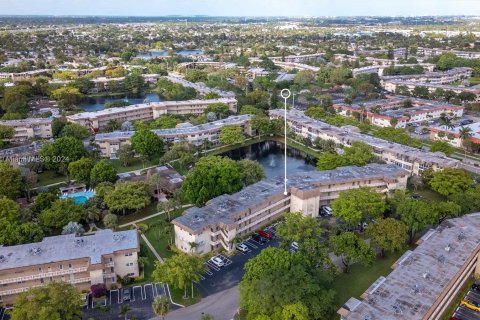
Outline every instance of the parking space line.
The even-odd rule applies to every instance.
[[[208,266],[205,271],[206,274],[210,276],[214,275],[213,274],[208,268]]]
[[[259,248],[254,244],[253,244],[249,241],[252,239],[249,239],[244,242],[244,243],[249,246],[255,249]]]
[[[147,291],[146,287],[149,286],[150,286],[152,292],[152,296],[154,299],[155,295],[154,288],[153,284],[145,284],[144,287],[144,291],[145,299],[143,299],[144,301],[147,297]]]
[[[212,263],[208,261],[205,263],[211,268],[216,271],[220,271],[220,269]]]
[[[132,288],[132,293],[134,301],[133,299],[134,302],[135,300],[135,290],[136,288],[140,288],[141,295],[142,301],[143,299],[143,292],[142,288],[144,287],[140,286],[135,286],[133,287]]]

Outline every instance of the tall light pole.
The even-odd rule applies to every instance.
[[[292,93],[293,99],[292,107],[294,110],[295,106],[295,97],[297,94],[296,93]]]
[[[291,92],[287,89],[283,89],[280,94],[283,99],[284,97],[284,194],[286,197],[288,193],[287,190],[287,99],[291,96]]]

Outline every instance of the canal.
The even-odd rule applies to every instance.
[[[227,156],[235,160],[248,159],[257,161],[263,166],[266,176],[269,178],[277,176],[282,176],[284,173],[284,145],[281,143],[273,141],[266,141],[233,150],[227,152],[222,154],[223,156]],[[287,175],[292,173],[314,171],[316,164],[316,159],[309,156],[302,152],[289,147],[287,149]]]

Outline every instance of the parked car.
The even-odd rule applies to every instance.
[[[478,281],[474,281],[476,282],[472,284],[471,288],[472,290],[478,292],[476,293],[480,293],[480,281],[476,280]]]
[[[268,240],[271,240],[272,238],[272,234],[270,232],[263,230],[259,230],[258,233],[260,236]]]
[[[464,119],[466,120],[462,120],[460,123],[460,125],[463,125],[461,126],[465,125],[472,124],[474,121],[471,119]]]
[[[130,301],[131,299],[131,292],[130,288],[124,288],[123,291],[123,301]]]
[[[294,241],[295,242],[292,242],[290,247],[290,251],[295,252],[297,252],[299,248],[298,246],[298,242]]]
[[[225,264],[219,257],[215,256],[210,259],[210,262],[217,266],[218,267],[223,267]]]
[[[267,240],[258,234],[256,234],[252,236],[252,239],[257,242],[262,244],[266,242]]]
[[[322,215],[327,216],[332,216],[333,212],[332,208],[328,206],[323,206],[321,209],[321,211]]]
[[[243,243],[239,243],[237,244],[236,245],[236,249],[242,252],[244,252],[244,253],[249,251],[248,247]]]
[[[480,312],[480,303],[474,302],[470,300],[464,299],[463,299],[460,304],[466,307],[471,310],[475,311]]]

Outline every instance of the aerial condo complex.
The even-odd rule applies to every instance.
[[[382,1],[239,0],[125,1],[0,0],[0,320],[432,320],[480,320],[480,1],[464,0]]]

